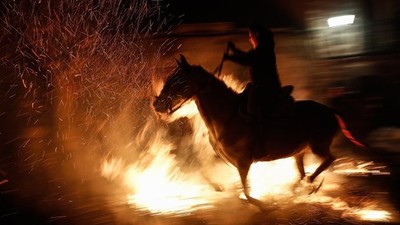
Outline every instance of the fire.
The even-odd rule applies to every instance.
[[[298,178],[298,174],[296,172],[295,163],[293,158],[289,158],[268,162],[258,162],[252,165],[249,174],[249,179],[251,190],[251,196],[257,198],[268,196],[285,196],[290,195],[291,190],[290,186]]]
[[[128,167],[124,175],[124,180],[133,192],[128,195],[128,204],[134,204],[140,208],[144,208],[154,213],[189,212],[195,207],[205,205],[209,202],[205,196],[212,190],[199,180],[201,180],[198,174],[184,174],[178,167],[176,159],[170,153],[174,146],[164,141],[159,132],[152,144],[148,152],[142,155],[139,161],[135,164]]]
[[[177,156],[171,152],[178,147],[167,136],[163,127],[146,125],[141,136],[152,135],[152,139],[148,144],[147,149],[141,153],[137,161],[130,164],[118,158],[104,160],[102,170],[102,175],[112,180],[117,180],[118,176],[127,188],[126,198],[128,204],[137,209],[147,211],[154,214],[166,214],[185,215],[194,211],[213,207],[225,198],[239,197],[244,198],[239,177],[235,168],[221,161],[212,164],[215,155],[208,141],[208,133],[194,102],[190,101],[168,118],[166,122],[171,122],[183,117],[189,118],[193,131],[181,147],[185,151],[192,151],[192,156],[207,165],[207,167],[197,166],[187,172],[182,168],[182,164]],[[299,178],[294,158],[287,158],[270,162],[258,162],[253,164],[249,172],[248,178],[252,196],[265,201],[290,201],[294,204],[301,203],[316,203],[329,206],[334,210],[343,211],[343,217],[356,217],[360,220],[387,221],[391,218],[389,211],[378,210],[378,205],[371,204],[363,208],[350,207],[347,202],[339,198],[329,197],[329,191],[339,190],[340,186],[333,184],[325,184],[324,189],[315,195],[305,195],[301,193],[308,193],[312,187],[303,184],[296,193],[293,189]],[[348,158],[338,160],[333,169],[333,173],[350,175],[365,174],[386,174],[385,167],[377,166],[372,162],[353,161]],[[318,165],[317,160],[312,157],[306,157],[307,163],[306,172],[310,173],[315,170]],[[223,192],[218,192],[214,189],[216,184],[223,188]]]
[[[389,212],[382,210],[374,210],[364,209],[354,213],[359,216],[359,218],[363,220],[374,221],[390,221],[391,215]]]
[[[177,212],[183,212],[190,211],[195,206],[206,204],[207,200],[201,197],[209,189],[203,184],[199,183],[197,177],[190,177],[186,176],[179,170],[173,157],[169,156],[169,152],[172,146],[164,145],[161,143],[152,148],[161,150],[156,153],[150,164],[141,170],[139,165],[135,165],[128,168],[125,174],[125,180],[132,189],[134,193],[128,195],[128,203],[137,205],[140,208],[146,208],[153,212],[167,213],[172,211]]]
[[[154,135],[146,150],[142,152],[138,159],[135,163],[127,165],[125,161],[118,158],[113,158],[105,160],[102,165],[102,175],[111,180],[120,180],[127,188],[127,202],[137,208],[159,214],[179,214],[188,213],[196,209],[202,209],[212,207],[212,204],[217,198],[218,193],[207,183],[200,171],[184,173],[181,169],[175,155],[171,153],[176,147],[171,141],[165,138],[166,134],[165,130],[160,128],[154,132],[152,125],[146,125],[147,132],[153,132]],[[203,151],[210,147],[207,141],[203,140],[204,134],[206,127],[194,129],[191,142],[196,143],[194,148],[198,151]],[[192,113],[197,109],[195,103],[189,103],[175,113],[181,115],[193,116],[192,121],[193,126],[199,126],[202,120]],[[212,151],[207,153],[202,154],[203,159],[212,156]],[[232,173],[230,175],[226,177],[232,177]],[[180,116],[173,115],[177,118]]]

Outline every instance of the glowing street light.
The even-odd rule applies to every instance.
[[[333,27],[346,25],[353,24],[355,17],[355,15],[344,15],[342,16],[332,17],[327,20],[329,27]]]

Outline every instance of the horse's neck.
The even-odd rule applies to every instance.
[[[214,77],[213,76],[205,88],[196,95],[197,98],[196,101],[197,106],[202,117],[206,124],[206,125],[216,138],[218,138],[218,136],[222,131],[227,122],[232,118],[232,114],[236,112],[237,96],[231,89],[227,88],[225,84],[221,81]]]

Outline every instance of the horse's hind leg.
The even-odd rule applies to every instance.
[[[328,142],[323,143],[325,144],[319,145],[312,145],[311,148],[313,153],[317,155],[321,158],[323,159],[323,161],[319,167],[315,170],[313,174],[309,177],[311,183],[312,182],[313,182],[318,175],[319,175],[329,167],[335,159],[335,158],[330,152],[330,148],[331,140]]]
[[[318,167],[310,177],[310,182],[313,182],[317,176],[327,169],[332,163],[335,159],[330,153],[329,155],[325,156],[324,159],[323,163]]]
[[[244,163],[239,163],[238,168],[237,167],[240,177],[243,188],[244,193],[247,199],[248,198],[250,197],[249,193],[249,189],[247,180],[247,176],[251,165],[251,163],[247,162],[242,162]]]

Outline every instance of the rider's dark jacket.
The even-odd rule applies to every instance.
[[[227,58],[232,61],[250,67],[250,75],[251,81],[256,88],[259,93],[266,97],[276,97],[279,93],[281,89],[281,82],[277,71],[275,51],[275,46],[272,35],[270,40],[261,40],[256,48],[247,52],[241,50],[236,48],[232,49],[233,54],[228,55]]]

